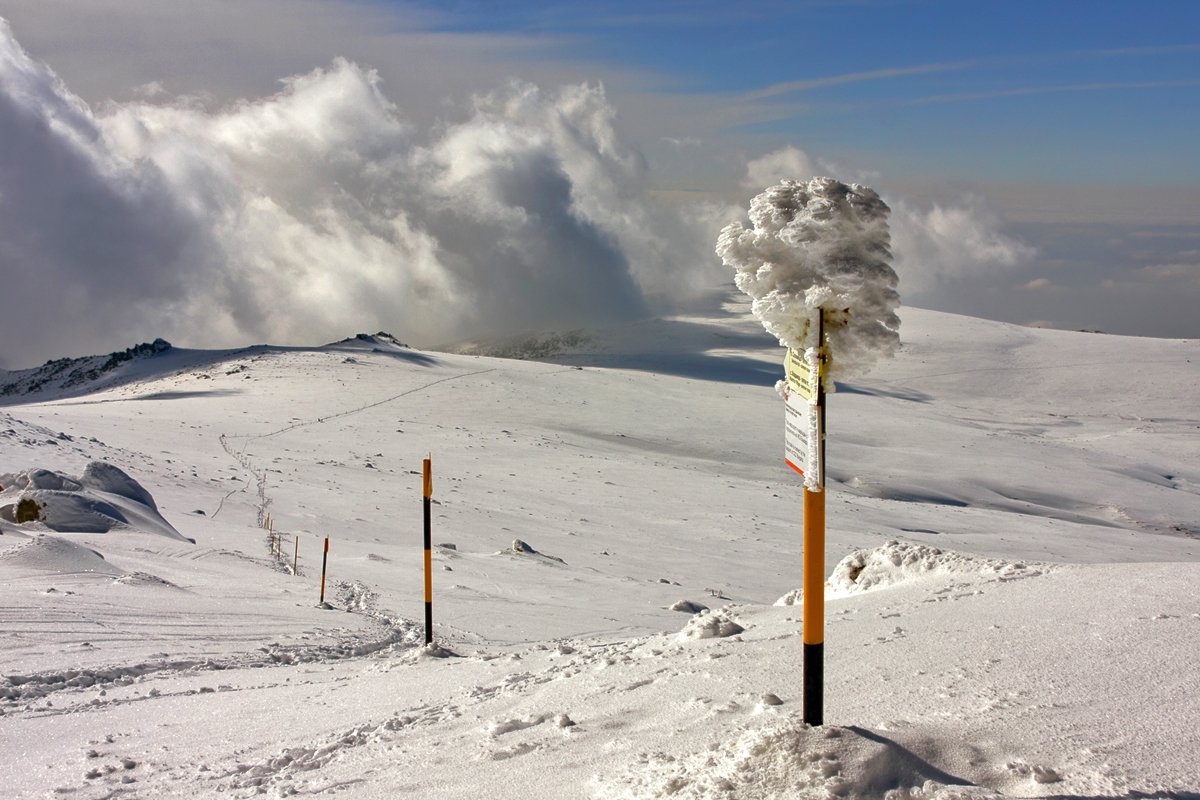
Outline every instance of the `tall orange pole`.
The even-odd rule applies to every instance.
[[[809,445],[819,447],[819,470],[816,479],[818,483],[814,490],[804,489],[803,595],[803,721],[816,727],[823,724],[823,671],[824,626],[825,542],[825,487],[824,483],[825,463],[825,402],[824,379],[826,356],[824,336],[824,313],[822,309],[818,324],[818,344],[820,359],[816,383],[816,394],[818,422],[818,442]]]
[[[425,582],[425,641],[427,645],[433,643],[432,588],[431,526],[432,473],[430,456],[423,460],[423,502],[424,524],[424,560]]]
[[[322,570],[320,596],[320,603],[324,603],[326,576],[327,559],[329,550],[329,537],[325,537],[324,542],[324,550],[322,564]]]

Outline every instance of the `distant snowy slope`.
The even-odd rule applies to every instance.
[[[0,398],[20,402],[32,396],[38,399],[49,399],[72,394],[82,394],[114,385],[139,372],[137,363],[171,351],[171,345],[161,338],[151,343],[143,343],[130,348],[103,356],[54,359],[39,367],[3,372],[0,376]]]
[[[950,506],[987,508],[1057,520],[1167,534],[1200,534],[1200,469],[1193,456],[1200,451],[1200,407],[1187,399],[1200,384],[1200,341],[1147,339],[1032,329],[906,308],[904,353],[861,383],[840,385],[829,406],[829,472],[850,491],[861,495]]]

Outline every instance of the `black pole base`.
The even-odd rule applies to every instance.
[[[813,726],[823,726],[823,655],[824,643],[812,644],[805,643],[803,647],[803,721],[807,724]]]

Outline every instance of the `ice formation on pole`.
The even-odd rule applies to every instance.
[[[819,177],[806,181],[785,180],[754,197],[748,210],[752,229],[735,222],[722,230],[715,249],[725,264],[734,268],[736,286],[753,299],[752,309],[767,331],[776,336],[781,344],[805,353],[817,347],[817,323],[821,309],[825,310],[825,328],[830,351],[829,377],[843,378],[866,371],[877,359],[893,355],[899,344],[897,275],[890,265],[889,208],[872,189],[856,184],[847,185],[830,178]]]

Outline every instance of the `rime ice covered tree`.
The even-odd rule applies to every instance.
[[[722,230],[715,249],[725,264],[735,269],[735,285],[753,299],[752,309],[765,328],[784,345],[805,353],[817,347],[817,322],[823,309],[826,340],[832,358],[827,370],[830,378],[843,378],[866,371],[879,358],[893,355],[899,344],[897,274],[892,270],[888,218],[890,210],[873,189],[856,184],[844,184],[831,178],[819,177],[806,181],[785,180],[754,197],[749,208],[750,228],[735,222]]]

